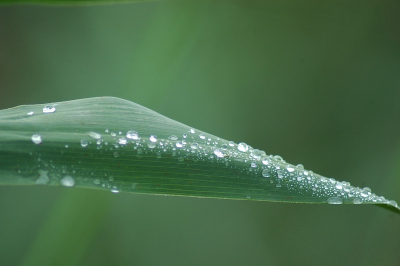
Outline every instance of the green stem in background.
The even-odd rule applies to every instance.
[[[279,156],[269,155],[244,143],[237,144],[188,126],[168,118],[142,106],[126,100],[112,97],[98,97],[65,102],[17,107],[0,111],[0,185],[25,185],[32,184],[41,185],[74,186],[106,190],[116,193],[120,191],[138,193],[182,196],[301,203],[358,204],[379,204],[399,212],[398,203],[376,195],[368,188],[360,188],[352,186],[347,182],[342,182],[316,174],[300,165],[289,164]]]
[[[87,254],[87,249],[90,245],[110,208],[113,201],[112,197],[113,195],[92,190],[72,189],[67,189],[61,194],[38,233],[32,244],[21,265],[27,266],[42,265],[40,266],[53,265],[78,265],[84,255]]]

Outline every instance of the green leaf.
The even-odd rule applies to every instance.
[[[68,5],[72,6],[83,5],[93,5],[112,4],[125,3],[138,2],[155,1],[153,0],[0,0],[0,5],[3,4],[34,4],[55,5]]]
[[[100,97],[48,104],[21,106],[0,111],[0,185],[53,185],[76,186],[97,189],[106,189],[116,193],[121,191],[138,193],[231,199],[248,199],[262,201],[301,203],[360,204],[382,204],[398,211],[397,203],[371,193],[369,188],[360,189],[347,183],[324,177],[304,169],[302,165],[295,166],[285,162],[281,157],[269,155],[244,143],[237,144],[185,125],[161,115],[147,108],[126,100],[110,97]]]

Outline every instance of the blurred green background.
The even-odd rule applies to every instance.
[[[400,202],[400,1],[310,1],[168,1],[82,7],[20,6],[0,6],[0,109],[19,105],[51,102],[98,96],[116,96],[136,102],[180,122],[235,142],[243,141],[270,154],[279,154],[288,162],[295,164],[301,163],[314,172],[362,187],[369,186],[375,193]],[[277,203],[155,196],[36,186],[32,187],[0,187],[0,260],[6,265],[120,265],[400,265],[400,216],[375,206],[281,204]]]

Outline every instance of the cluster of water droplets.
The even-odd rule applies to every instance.
[[[303,165],[292,165],[287,163],[278,155],[268,155],[263,151],[254,148],[243,142],[237,144],[231,141],[226,141],[216,137],[205,134],[194,129],[190,129],[178,135],[172,135],[159,137],[155,134],[142,134],[134,129],[126,131],[112,131],[104,128],[104,132],[92,131],[86,132],[87,137],[80,140],[79,147],[86,149],[92,146],[99,150],[103,149],[109,152],[115,159],[123,157],[126,149],[134,150],[138,159],[152,154],[159,159],[166,155],[176,159],[180,163],[189,163],[201,161],[213,162],[227,166],[240,168],[241,173],[249,174],[260,178],[277,189],[288,189],[304,195],[311,195],[330,204],[339,204],[346,203],[361,204],[365,202],[385,203],[397,207],[397,203],[376,195],[368,188],[360,188],[351,186],[349,182],[342,182],[315,174],[311,171],[304,169]],[[110,175],[106,182],[94,178],[93,184],[109,188],[114,193],[119,192],[119,188],[114,184],[114,178]],[[67,175],[60,179],[60,183],[64,186],[70,187],[75,185],[75,180],[71,175]],[[41,185],[48,182],[47,172],[41,170],[40,175],[36,182]],[[41,144],[43,140],[41,134],[32,134],[31,139],[34,144]],[[45,106],[42,113],[54,113],[56,110],[55,106]],[[26,115],[34,115],[33,110]],[[65,144],[67,150],[70,144]],[[136,184],[131,187],[135,188]]]

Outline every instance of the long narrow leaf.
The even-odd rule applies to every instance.
[[[330,178],[329,179],[304,169],[302,165],[295,166],[285,162],[281,157],[269,155],[244,143],[237,144],[190,127],[161,115],[147,108],[126,100],[110,97],[100,97],[48,104],[22,106],[0,111],[0,184],[7,185],[31,185],[29,184],[76,186],[110,190],[116,193],[122,191],[127,192],[232,199],[246,199],[278,202],[348,204],[382,204],[398,210],[397,203],[376,195],[367,188],[363,189],[351,186],[348,182],[340,182]]]

